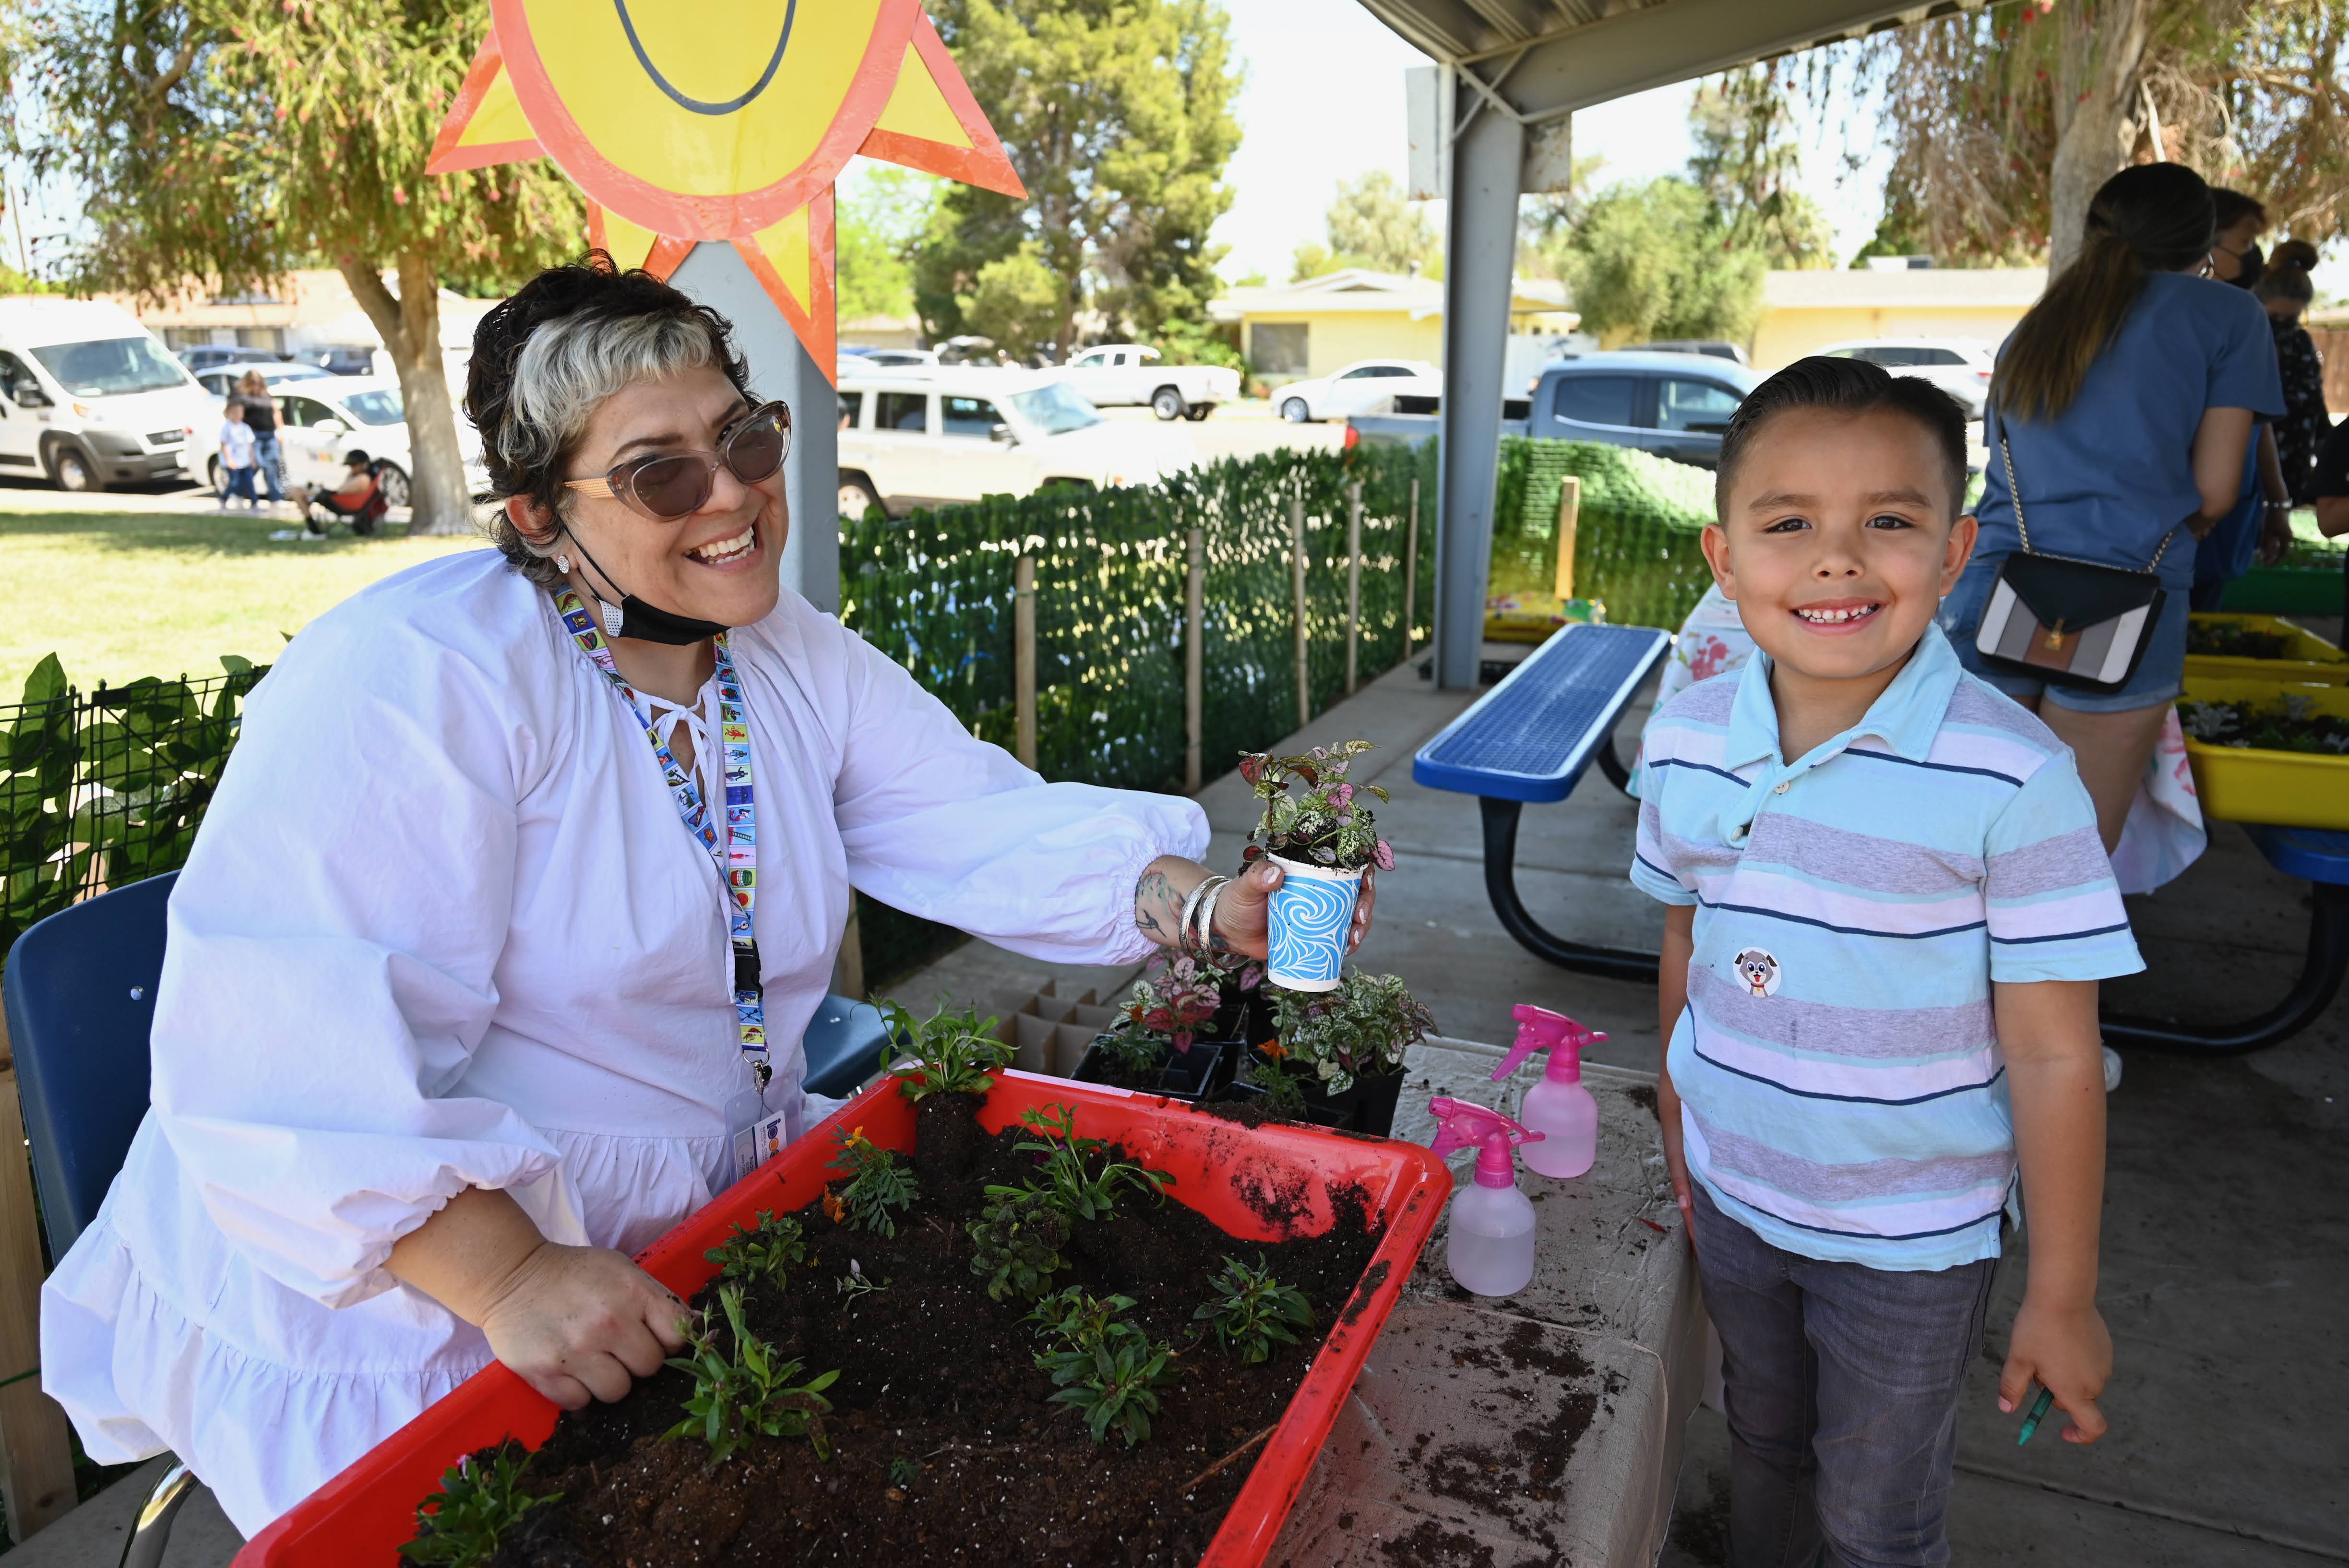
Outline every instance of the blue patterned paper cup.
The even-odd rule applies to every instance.
[[[1271,895],[1268,910],[1268,949],[1267,977],[1275,985],[1296,991],[1324,992],[1337,988],[1362,873],[1358,871],[1340,871],[1274,856],[1285,877]]]

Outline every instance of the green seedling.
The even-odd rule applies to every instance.
[[[890,1460],[887,1472],[892,1484],[900,1489],[910,1488],[923,1473],[921,1463],[908,1457],[899,1456]]]
[[[1134,1305],[1133,1298],[1118,1295],[1097,1298],[1074,1285],[1041,1301],[1028,1317],[1056,1346],[1036,1355],[1036,1366],[1050,1374],[1058,1389],[1050,1402],[1067,1405],[1085,1419],[1094,1441],[1102,1441],[1112,1429],[1124,1437],[1129,1448],[1150,1435],[1149,1417],[1158,1409],[1157,1388],[1175,1380],[1174,1347],[1152,1342],[1144,1332],[1119,1316]]]
[[[1000,1302],[1011,1295],[1032,1301],[1046,1289],[1050,1274],[1067,1265],[1059,1250],[1068,1236],[1068,1220],[1043,1192],[1031,1189],[991,1189],[1003,1194],[983,1210],[981,1218],[966,1223],[974,1244],[973,1273],[985,1278],[989,1297]]]
[[[892,1282],[888,1280],[875,1281],[863,1274],[860,1264],[852,1258],[849,1274],[840,1277],[836,1284],[836,1292],[853,1298],[886,1290]]]
[[[894,1238],[897,1228],[892,1212],[909,1208],[916,1191],[912,1176],[895,1151],[880,1147],[864,1137],[862,1128],[833,1132],[840,1154],[826,1169],[842,1171],[848,1179],[827,1209],[855,1228]]]
[[[803,1264],[808,1257],[800,1221],[761,1211],[753,1228],[736,1227],[724,1243],[705,1253],[706,1260],[719,1267],[720,1279],[746,1283],[765,1280],[780,1289],[785,1285],[787,1270]]]
[[[1316,1081],[1310,1072],[1291,1064],[1276,1042],[1268,1042],[1259,1048],[1265,1053],[1263,1059],[1252,1060],[1247,1067],[1248,1080],[1263,1089],[1268,1108],[1285,1119],[1297,1119],[1306,1116],[1306,1104],[1302,1089],[1307,1081]]]
[[[830,1458],[821,1416],[832,1408],[822,1393],[841,1375],[836,1369],[798,1385],[802,1362],[780,1360],[773,1348],[749,1332],[743,1320],[741,1288],[730,1284],[719,1287],[719,1299],[734,1339],[731,1358],[718,1352],[718,1332],[704,1310],[688,1339],[689,1356],[669,1359],[667,1364],[692,1375],[694,1394],[683,1403],[688,1418],[664,1434],[665,1439],[698,1436],[710,1448],[712,1463],[721,1462],[754,1436],[806,1437],[819,1461]]]
[[[1269,1359],[1275,1342],[1294,1345],[1300,1342],[1295,1329],[1310,1327],[1314,1321],[1313,1308],[1301,1292],[1278,1284],[1266,1269],[1262,1253],[1255,1269],[1226,1254],[1224,1271],[1215,1283],[1215,1296],[1195,1310],[1194,1318],[1209,1322],[1221,1346],[1244,1363],[1256,1364]]]
[[[1018,1142],[1017,1150],[1044,1155],[1040,1171],[1040,1185],[1031,1183],[1029,1190],[1040,1191],[1070,1219],[1102,1220],[1112,1214],[1116,1191],[1122,1187],[1133,1187],[1163,1200],[1164,1190],[1174,1183],[1172,1175],[1123,1162],[1105,1162],[1097,1172],[1089,1170],[1088,1161],[1107,1147],[1102,1140],[1075,1137],[1072,1109],[1062,1104],[1045,1108],[1032,1107],[1021,1112],[1020,1122],[1039,1138]],[[986,1195],[993,1199],[1022,1190],[990,1185]]]
[[[416,1513],[417,1536],[398,1549],[411,1562],[460,1568],[480,1568],[492,1560],[502,1533],[533,1508],[557,1501],[561,1493],[535,1497],[517,1490],[529,1456],[509,1439],[486,1464],[466,1455],[442,1475],[441,1490],[427,1496]]]
[[[912,1059],[889,1072],[905,1100],[915,1103],[932,1094],[987,1094],[994,1085],[990,1072],[1008,1066],[1014,1057],[1013,1048],[995,1037],[996,1018],[979,1019],[975,1007],[955,1014],[941,1010],[925,1022],[895,1002],[880,1004],[891,1039],[882,1049],[882,1066],[886,1069],[895,1053],[910,1040]]]

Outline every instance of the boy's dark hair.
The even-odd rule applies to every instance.
[[[372,461],[371,456],[363,449],[354,449],[346,454],[347,467],[355,468],[369,466]]]
[[[1947,392],[1920,377],[1893,376],[1881,366],[1864,360],[1815,356],[1800,359],[1772,375],[1745,397],[1729,423],[1719,450],[1716,483],[1716,517],[1724,521],[1735,470],[1763,427],[1775,416],[1795,409],[1818,408],[1849,415],[1884,410],[1911,418],[1925,428],[1940,454],[1952,518],[1961,509],[1967,483],[1964,407]]]

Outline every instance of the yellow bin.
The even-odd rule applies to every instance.
[[[2320,636],[2281,618],[2262,614],[2195,614],[2189,619],[2194,627],[2229,625],[2245,632],[2271,634],[2286,639],[2289,650],[2283,658],[2266,658],[2189,653],[2184,663],[2187,681],[2208,678],[2313,683],[2349,686],[2349,655]]]
[[[2186,744],[2202,810],[2212,819],[2277,826],[2349,830],[2349,757],[2230,747],[2201,742],[2189,734]],[[2305,696],[2316,711],[2349,720],[2349,686],[2297,685],[2285,682],[2196,678],[2189,671],[2182,701],[2246,701],[2261,706],[2287,694]]]

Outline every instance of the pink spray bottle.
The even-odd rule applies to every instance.
[[[1549,1057],[1544,1078],[1526,1090],[1520,1109],[1524,1126],[1546,1135],[1538,1147],[1525,1150],[1525,1164],[1537,1173],[1555,1178],[1573,1178],[1588,1172],[1595,1160],[1598,1112],[1594,1099],[1580,1080],[1580,1053],[1587,1045],[1608,1038],[1563,1015],[1527,1004],[1512,1009],[1519,1028],[1513,1047],[1493,1077],[1495,1082],[1506,1078],[1533,1050],[1548,1050]]]
[[[1474,1184],[1461,1190],[1453,1201],[1448,1224],[1447,1264],[1454,1279],[1465,1289],[1483,1296],[1511,1296],[1529,1284],[1535,1267],[1535,1213],[1530,1201],[1516,1187],[1514,1145],[1539,1141],[1545,1136],[1489,1108],[1440,1096],[1429,1102],[1439,1129],[1431,1149],[1440,1158],[1472,1143],[1479,1146]]]

